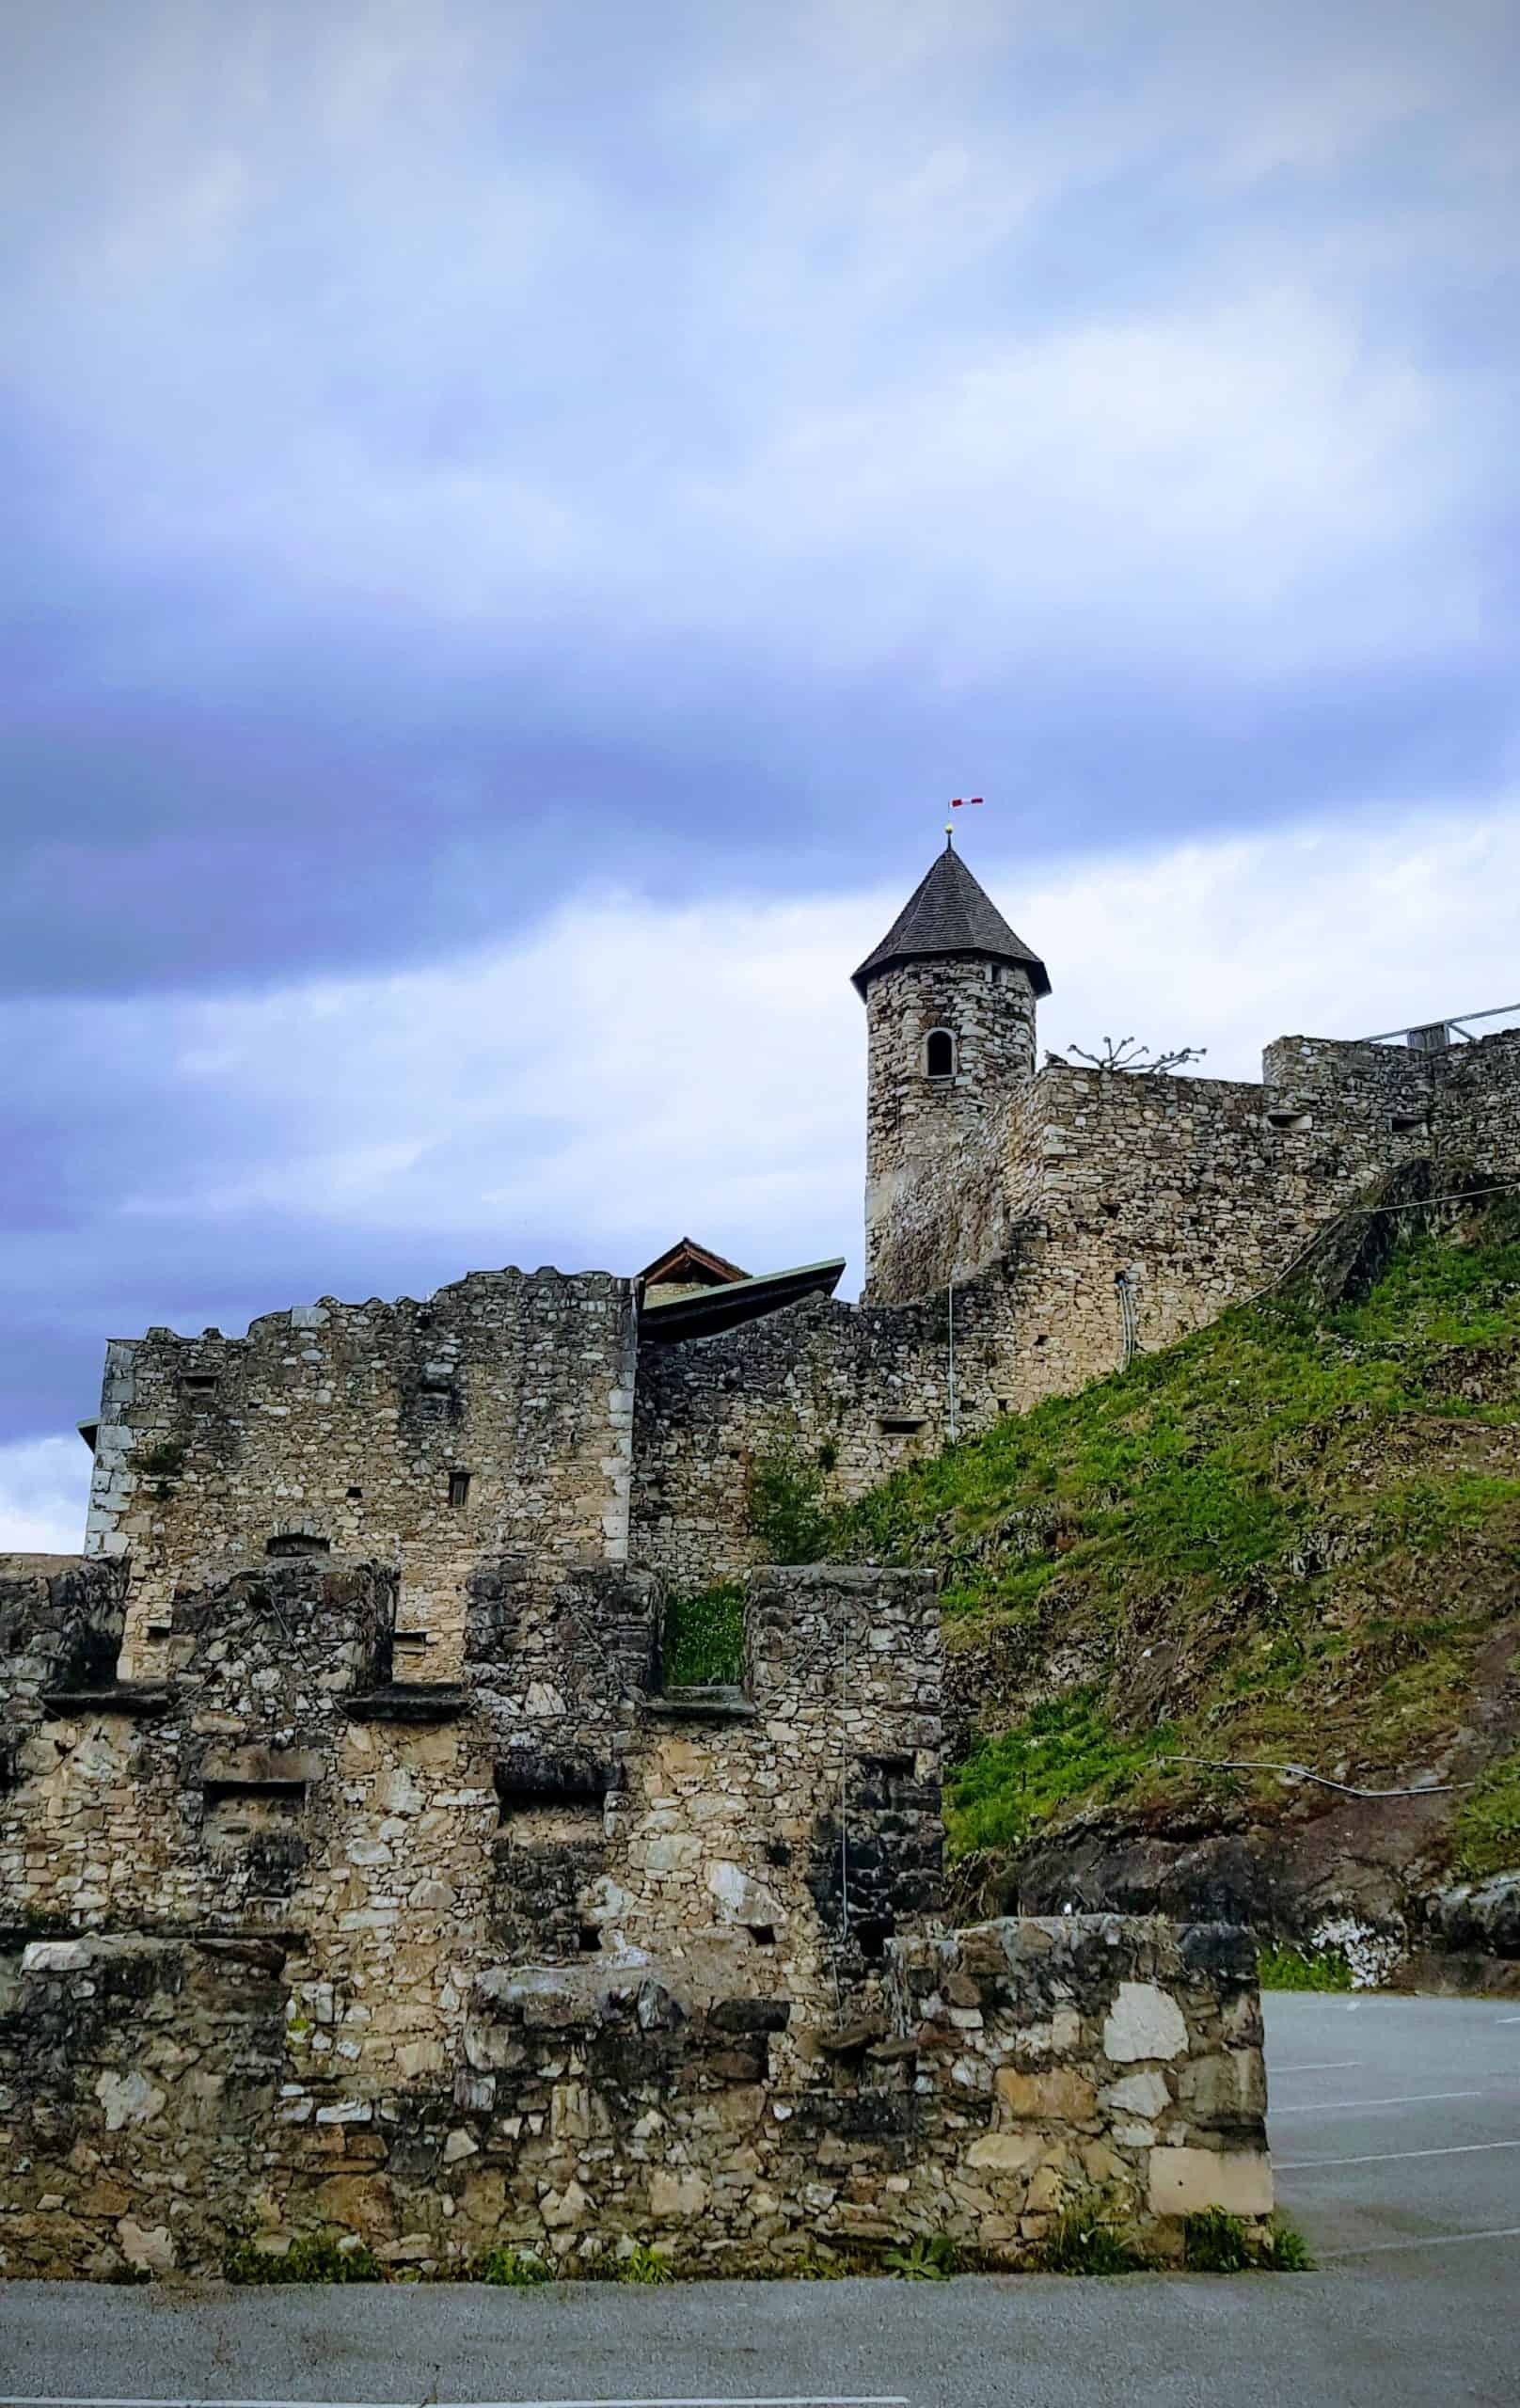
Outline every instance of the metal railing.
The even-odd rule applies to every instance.
[[[1405,1043],[1411,1050],[1428,1054],[1445,1052],[1455,1042],[1473,1042],[1472,1023],[1499,1021],[1520,1022],[1520,1003],[1513,1006],[1489,1008],[1380,1033],[1360,1041],[1371,1043]]]

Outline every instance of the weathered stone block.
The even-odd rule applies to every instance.
[[[1246,2218],[1270,2215],[1275,2201],[1271,2162],[1264,2149],[1214,2152],[1195,2147],[1157,2147],[1150,2152],[1148,2174],[1148,2204],[1157,2216],[1186,2216],[1215,2207]]]
[[[1001,2067],[994,2075],[994,2091],[1001,2114],[1010,2121],[1050,2121],[1084,2125],[1095,2120],[1098,2113],[1098,2094],[1093,2082],[1074,2069],[1062,2067],[1037,2073],[1023,2073],[1009,2067]]]
[[[1023,2171],[1038,2158],[1048,2145],[1041,2135],[997,2131],[985,2134],[965,2150],[965,2162],[969,2166],[1001,2175],[1016,2174]]]
[[[1144,2059],[1172,2059],[1181,2054],[1188,2045],[1187,2024],[1180,2006],[1169,1993],[1150,1983],[1121,1982],[1115,2002],[1104,2021],[1101,2039],[1105,2054],[1116,2063]]]
[[[709,2200],[709,2186],[701,2175],[689,2170],[652,2171],[648,2180],[648,2200],[651,2214],[659,2221],[692,2217],[702,2213]]]

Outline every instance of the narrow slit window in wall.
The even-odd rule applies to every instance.
[[[329,1538],[303,1532],[286,1532],[274,1535],[266,1543],[265,1554],[270,1559],[279,1559],[331,1553],[331,1544]]]
[[[193,1396],[209,1396],[215,1392],[218,1383],[215,1374],[186,1374],[182,1381],[182,1387],[186,1394]]]
[[[250,1800],[267,1803],[275,1808],[299,1813],[305,1807],[307,1784],[304,1780],[271,1776],[261,1778],[209,1778],[202,1782],[202,1798],[208,1808],[234,1805]]]
[[[209,1841],[245,1842],[280,1830],[291,1831],[302,1822],[307,1805],[307,1784],[301,1780],[267,1779],[209,1779],[202,1785],[202,1829]]]
[[[451,1507],[461,1508],[467,1504],[469,1493],[471,1474],[464,1470],[452,1470],[449,1476],[449,1502]]]
[[[925,1063],[926,1075],[931,1078],[948,1078],[954,1076],[956,1066],[955,1042],[953,1035],[945,1029],[937,1029],[930,1032],[926,1041]]]
[[[907,1416],[881,1416],[879,1420],[879,1430],[884,1434],[909,1435],[918,1433],[925,1427],[925,1418]]]
[[[1395,1113],[1391,1119],[1391,1127],[1394,1133],[1408,1134],[1414,1133],[1426,1134],[1428,1130],[1427,1115],[1419,1113]]]
[[[1277,1132],[1300,1132],[1309,1129],[1313,1123],[1309,1112],[1298,1112],[1284,1110],[1274,1110],[1266,1113],[1266,1120],[1269,1127]]]

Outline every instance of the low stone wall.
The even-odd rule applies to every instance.
[[[213,2269],[244,2217],[276,2249],[304,2226],[357,2233],[392,2261],[454,2271],[502,2241],[587,2268],[622,2244],[657,2241],[695,2269],[768,2268],[819,2243],[857,2249],[942,2230],[996,2262],[1032,2248],[1063,2201],[1098,2189],[1163,2236],[1207,2194],[1255,2211],[1266,2199],[1253,1957],[1247,1938],[1116,1923],[1006,1924],[947,1938],[942,1930],[939,1616],[930,1575],[818,1564],[750,1575],[741,1687],[662,1695],[657,1685],[658,1591],[647,1576],[602,1565],[563,1572],[501,1558],[472,1576],[460,1685],[395,1681],[393,1570],[308,1556],[177,1592],[157,1684],[102,1679],[97,1631],[119,1630],[119,1581],[71,1568],[17,1576],[0,1690],[14,1742],[0,1796],[0,2268],[35,2276]]]
[[[447,2273],[500,2242],[531,2248],[569,2272],[589,2271],[623,2245],[652,2242],[693,2273],[782,2268],[819,2247],[868,2253],[916,2235],[946,2234],[987,2263],[1019,2263],[1066,2205],[1100,2198],[1162,2258],[1178,2251],[1185,2214],[1213,2203],[1256,2219],[1272,2206],[1253,1945],[1243,1932],[1082,1917],[1009,1921],[890,1944],[877,2004],[847,2024],[803,2018],[787,1999],[672,1989],[638,1962],[485,1971],[457,2004],[451,2079],[335,2092],[319,2104],[292,2072],[293,2009],[300,2000],[319,2020],[332,2006],[303,1988],[290,1941],[121,1938],[34,1941],[0,1963],[5,2168],[0,2183],[0,2252],[8,2274],[107,2276],[126,2262],[159,2273],[215,2268],[229,2232],[245,2226],[276,2250],[303,2226],[360,2234],[387,2262]]]

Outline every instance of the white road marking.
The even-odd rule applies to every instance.
[[[903,2396],[845,2396],[809,2395],[794,2397],[698,2397],[680,2399],[472,2402],[468,2408],[910,2408]],[[71,2394],[35,2399],[0,2399],[0,2408],[376,2408],[376,2403],[321,2403],[295,2401],[209,2401],[182,2395],[174,2399],[154,2400],[95,2399]],[[414,2402],[390,2404],[390,2408],[418,2408]]]
[[[1456,2145],[1368,2155],[1278,2162],[1276,2170],[1283,2173],[1322,2167],[1351,2166],[1395,2162],[1408,2159],[1444,2157],[1448,2155],[1520,2148],[1520,2138],[1482,2144]]]
[[[1290,2074],[1357,2068],[1364,2061],[1352,2060],[1272,2067],[1268,2068],[1270,2079],[1275,2080]]]
[[[1520,2238],[1520,2226],[1446,2235],[1433,2235],[1421,2240],[1409,2240],[1364,2245],[1355,2248],[1323,2252],[1324,2261],[1369,2255],[1408,2251],[1433,2246],[1453,2245],[1502,2239]]]
[[[1445,2093],[1417,2094],[1388,2098],[1297,2104],[1271,2111],[1273,2117],[1307,2114],[1327,2115],[1342,2112],[1451,2099],[1479,2098],[1487,2095],[1478,2088]],[[6,2403],[0,2402],[0,2408],[6,2408]]]

